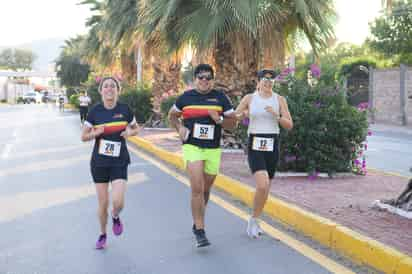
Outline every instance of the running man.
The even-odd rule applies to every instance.
[[[124,198],[126,189],[127,175],[127,169],[130,162],[130,158],[126,143],[126,138],[138,134],[139,128],[133,114],[127,105],[118,102],[118,97],[120,89],[120,84],[114,77],[107,77],[102,79],[99,86],[99,92],[102,98],[102,102],[94,106],[89,113],[83,127],[81,139],[85,141],[95,140],[94,147],[91,159],[91,173],[95,184],[98,201],[98,215],[100,223],[100,234],[96,243],[96,248],[101,249],[105,248],[107,236],[106,229],[108,215],[109,199],[108,187],[110,181],[112,184],[112,198],[113,206],[111,214],[113,223],[112,230],[117,237],[123,233],[123,225],[120,219],[119,214],[124,206]]]
[[[79,107],[81,124],[83,124],[86,119],[88,112],[89,105],[91,102],[91,100],[89,96],[83,92],[81,92],[79,98],[78,97],[79,103]]]
[[[65,99],[63,94],[60,94],[58,98],[59,107],[59,111],[63,112],[64,110],[64,105]]]
[[[221,138],[222,126],[226,128],[233,128],[236,124],[234,110],[230,101],[225,94],[212,88],[214,75],[214,72],[211,66],[207,64],[201,64],[196,67],[194,72],[195,82],[195,89],[188,90],[179,96],[175,104],[169,111],[169,117],[170,123],[177,131],[183,143],[182,150],[187,172],[189,176],[191,187],[191,206],[193,221],[192,230],[196,238],[196,243],[197,247],[202,247],[210,245],[205,233],[205,225],[204,221],[206,205],[209,199],[210,191],[219,170],[221,155],[220,142]],[[183,118],[183,123],[178,119]]]
[[[279,160],[279,125],[288,130],[293,129],[293,122],[288,107],[286,99],[272,91],[276,75],[273,70],[260,70],[258,74],[257,90],[252,94],[246,95],[239,104],[236,110],[236,115],[239,120],[249,117],[248,134],[248,161],[250,169],[256,181],[256,190],[254,200],[253,213],[248,222],[247,229],[247,234],[252,238],[256,238],[263,232],[258,223],[258,219],[261,214],[268,197],[272,180],[274,176]]]

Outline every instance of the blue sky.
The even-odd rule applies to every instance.
[[[87,7],[76,5],[81,0],[40,0],[36,1],[28,0],[15,0],[11,1],[3,1],[0,5],[2,13],[0,17],[0,24],[1,28],[0,37],[0,46],[14,45],[29,42],[36,40],[58,37],[66,39],[75,35],[85,33],[86,29],[84,25],[86,19],[90,14]],[[372,20],[378,15],[381,8],[381,0],[335,0],[337,10],[339,16],[339,20],[335,30],[338,40],[358,44],[362,43],[368,34],[368,22]]]

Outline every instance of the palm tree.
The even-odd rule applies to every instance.
[[[102,29],[110,47],[118,52],[120,60],[120,64],[119,65],[123,75],[129,82],[135,82],[136,78],[136,65],[135,61],[137,57],[137,51],[142,48],[139,45],[139,40],[135,33],[138,20],[137,13],[137,0],[108,0],[104,10],[104,15],[102,25]]]
[[[176,70],[175,61],[173,65],[168,65],[169,56],[161,56],[161,50],[157,48],[153,39],[149,39],[143,40],[141,36],[137,31],[139,20],[138,13],[139,5],[137,0],[108,0],[103,3],[95,0],[87,0],[80,3],[91,5],[91,10],[99,12],[88,20],[87,25],[91,27],[88,37],[86,50],[89,54],[89,58],[95,61],[94,63],[113,67],[116,62],[122,73],[129,82],[135,82],[137,72],[136,66],[143,66],[145,79],[154,77],[154,95],[159,95],[164,91],[170,89],[177,89],[177,85],[179,77],[180,67]],[[143,57],[142,64],[136,65],[135,61],[139,57]],[[138,78],[142,79],[142,75],[138,75]],[[169,81],[176,78],[177,80]],[[109,51],[113,51],[111,55]]]
[[[200,53],[209,52],[206,56],[212,56],[216,70],[218,84],[231,92],[244,92],[254,88],[254,83],[249,80],[254,79],[257,69],[265,65],[273,65],[282,66],[288,45],[286,44],[287,38],[301,32],[308,39],[315,53],[317,53],[327,46],[328,42],[333,36],[332,21],[335,15],[332,0],[302,0],[278,1],[260,0],[238,1],[216,0],[193,1],[185,0],[147,0],[141,2],[140,15],[140,23],[144,37],[156,40],[160,44],[166,44],[170,50],[179,50],[190,44]]]
[[[381,0],[381,2],[382,6],[389,10],[391,9],[393,2],[392,0]]]
[[[103,71],[109,66],[114,63],[115,55],[110,47],[108,39],[107,39],[103,28],[104,24],[104,13],[106,6],[106,1],[90,0],[85,0],[79,3],[81,5],[90,5],[90,10],[95,13],[91,17],[87,19],[86,24],[90,29],[86,37],[83,49],[84,50],[85,58],[92,64],[96,67],[102,67]]]
[[[72,90],[78,89],[81,83],[87,80],[90,70],[89,65],[83,61],[83,54],[82,47],[84,40],[84,36],[77,36],[77,37],[66,40],[62,50],[59,56],[56,61],[57,73],[57,77],[61,79],[61,84]]]

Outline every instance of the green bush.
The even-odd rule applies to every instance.
[[[289,109],[294,122],[294,127],[291,131],[281,130],[281,141],[280,170],[291,170],[299,172],[307,172],[311,173],[324,172],[331,174],[338,172],[345,172],[354,171],[353,161],[357,158],[358,152],[362,147],[368,133],[368,125],[366,112],[362,112],[347,103],[342,91],[318,86],[312,87],[304,81],[291,80],[288,84],[283,84],[275,88],[277,92],[287,98]]]
[[[69,98],[69,103],[74,106],[78,109],[79,107],[79,94],[72,94]]]
[[[68,87],[66,91],[66,94],[67,98],[71,98],[71,96],[77,94],[78,92],[77,93],[76,88],[72,87]]]
[[[130,107],[134,114],[138,123],[143,123],[148,120],[152,113],[152,105],[151,98],[152,96],[151,91],[148,87],[144,86],[140,86],[136,88],[130,87],[123,87],[123,90],[119,98],[120,102],[126,103]]]
[[[166,126],[168,123],[168,113],[170,109],[175,103],[178,97],[179,96],[169,96],[161,101],[160,109],[161,111],[162,116],[162,120],[166,123]]]
[[[98,83],[93,79],[91,79],[86,82],[86,87],[87,95],[90,97],[91,101],[91,105],[93,105],[99,102],[101,102],[101,96],[99,92],[98,91],[99,83]]]
[[[24,103],[23,96],[22,98],[21,96],[17,98],[17,102],[18,104],[23,103]]]

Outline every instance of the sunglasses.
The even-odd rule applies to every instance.
[[[198,74],[197,79],[201,80],[205,80],[209,81],[213,79],[214,78],[210,75],[199,75]]]
[[[276,80],[274,78],[264,77],[262,77],[261,80],[264,81],[268,81],[273,82]]]

